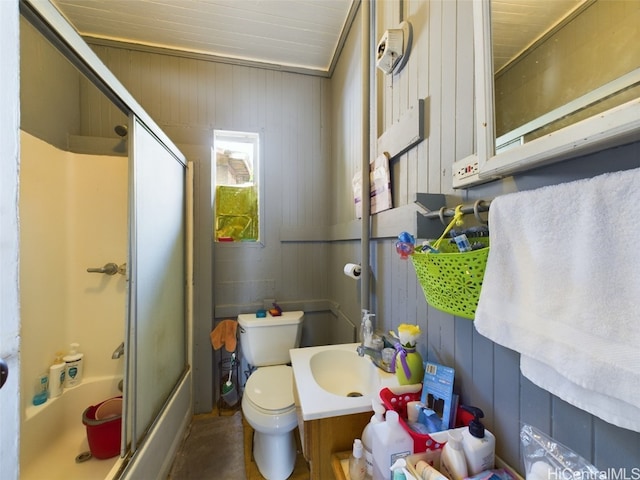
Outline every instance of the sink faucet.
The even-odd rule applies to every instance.
[[[384,362],[382,356],[382,352],[373,348],[364,346],[363,343],[356,348],[357,353],[360,357],[369,356],[373,364],[377,367],[381,369],[386,372],[391,373],[391,365]]]
[[[114,351],[112,355],[112,359],[119,359],[123,354],[124,356],[124,342],[122,342]]]

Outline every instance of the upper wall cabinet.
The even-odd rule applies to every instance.
[[[484,182],[543,165],[560,161],[640,139],[640,3],[621,0],[557,0],[553,2],[490,0],[474,0],[474,24],[477,141],[477,155],[454,164],[454,187],[458,188]]]

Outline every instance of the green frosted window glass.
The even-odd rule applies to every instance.
[[[250,240],[255,241],[258,237],[258,205],[256,188],[252,185],[234,186],[228,186],[220,185],[216,187],[216,209],[215,226],[217,239],[232,239],[236,241]]]

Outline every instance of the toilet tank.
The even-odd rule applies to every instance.
[[[244,359],[248,364],[256,367],[274,365],[283,365],[290,362],[290,349],[299,347],[301,337],[304,312],[300,311],[293,311],[289,312],[282,312],[281,316],[272,316],[267,312],[266,318],[257,318],[255,314],[242,314],[238,316],[238,321],[240,333],[240,342]]]

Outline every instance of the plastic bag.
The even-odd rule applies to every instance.
[[[597,480],[602,478],[598,469],[567,447],[557,442],[550,437],[534,427],[524,424],[521,429],[520,436],[526,475],[526,480],[557,480],[590,479]]]

